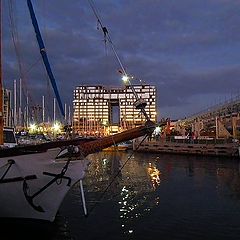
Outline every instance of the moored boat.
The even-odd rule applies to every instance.
[[[36,145],[32,144],[0,149],[0,218],[21,218],[40,219],[49,221],[53,221],[64,197],[74,184],[80,181],[84,178],[89,162],[86,157],[90,154],[119,143],[152,133],[155,127],[153,123],[147,119],[146,124],[140,127],[135,128],[110,136],[97,139],[77,139],[48,142]],[[31,0],[27,0],[30,13],[39,44],[41,54],[52,84],[57,99],[59,100],[59,96],[54,78],[50,68],[43,42],[38,27]],[[2,94],[0,94],[0,145],[3,145],[3,121]],[[2,77],[0,77],[0,89],[2,89]],[[83,200],[84,198],[83,189],[81,189]],[[61,101],[58,108],[62,109]]]
[[[3,130],[3,147],[9,148],[16,147],[18,143],[17,142],[15,135],[15,133],[14,128],[8,127],[4,127]]]
[[[82,143],[69,140],[36,145],[32,145],[5,149],[1,149],[0,168],[0,217],[28,218],[41,219],[50,221],[54,220],[59,207],[66,194],[75,183],[84,178],[85,172],[88,166],[89,162],[85,157],[89,154],[97,152],[116,143],[139,137],[152,132],[155,126],[151,121],[144,126],[128,130],[124,132],[92,141],[82,141]]]

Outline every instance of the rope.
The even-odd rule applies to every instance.
[[[94,14],[97,19],[98,23],[100,26],[102,30],[104,35],[105,43],[106,45],[106,39],[109,42],[113,52],[119,64],[122,71],[125,76],[129,76],[128,75],[118,54],[112,41],[108,31],[106,27],[104,27],[97,11],[94,5],[93,0],[88,0],[89,3],[91,8],[92,8]],[[137,101],[140,100],[140,99],[133,86],[129,78],[128,77],[128,82],[135,97]],[[149,116],[148,116],[144,107],[140,107],[141,111],[144,115],[146,119],[146,120],[150,120]]]
[[[116,50],[111,38],[107,29],[103,24],[96,9],[94,5],[93,0],[88,0],[90,6],[97,20],[98,27],[99,26],[100,26],[104,35],[104,39],[105,45],[107,41],[109,43],[121,69],[123,74],[126,76],[128,76],[128,75]],[[107,187],[103,192],[100,197],[96,204],[93,206],[89,212],[89,214],[92,212],[98,203],[103,197],[109,188],[110,187],[121,172],[121,171],[132,157],[134,153],[134,151],[127,159],[125,162],[115,175],[112,180]],[[137,101],[140,100],[129,78],[128,77],[128,82],[131,89]],[[140,107],[141,111],[147,120],[151,120],[150,119],[145,110],[144,107]],[[139,144],[136,149],[137,150],[148,135],[145,135],[145,136],[141,142]],[[114,146],[116,146],[115,142],[113,140]]]
[[[113,134],[111,135],[114,146],[115,150],[117,147],[117,145],[113,137]]]
[[[116,57],[122,71],[123,71],[124,75],[127,75],[127,73],[118,55],[116,51],[113,43],[109,35],[107,28],[103,26],[102,22],[99,16],[92,0],[88,0],[89,3],[91,8],[92,8],[94,14],[97,19],[98,23],[100,26],[104,34],[105,39],[108,40],[108,41],[111,45],[111,47],[115,55],[115,57]]]
[[[128,162],[132,157],[134,154],[134,152],[132,152],[132,153],[127,159],[122,166],[115,175],[109,184],[105,189],[100,196],[97,201],[90,210],[89,212],[89,216],[90,215],[92,211],[96,208],[99,203],[103,198],[106,193],[116,179],[119,175],[124,167],[125,167]],[[136,148],[137,151],[138,149],[147,137],[148,135],[146,134],[142,140],[138,145]]]
[[[23,91],[23,95],[26,100],[27,96],[27,93],[25,92],[29,92],[28,89],[26,82],[26,74],[30,71],[24,71],[24,68],[22,59],[20,46],[17,27],[16,21],[15,14],[13,14],[15,10],[14,11],[14,6],[16,5],[15,1],[11,0],[9,0],[8,3],[8,7],[9,23],[11,32],[11,36],[15,51],[17,59],[20,76],[21,80],[22,78]],[[31,96],[29,96],[30,103],[33,104],[34,104],[34,102]]]
[[[64,178],[62,178],[65,174],[68,169],[69,163],[70,163],[72,159],[71,156],[69,156],[67,161],[62,169],[60,174],[59,175],[59,176],[63,176],[59,178],[59,182],[57,178],[56,180],[56,184],[59,185],[62,183],[62,179]]]

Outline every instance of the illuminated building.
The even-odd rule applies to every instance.
[[[10,127],[11,125],[12,127],[11,120],[11,91],[6,89],[3,89],[3,112],[4,126]]]
[[[139,110],[135,108],[134,104],[136,100],[132,91],[131,87],[127,85],[121,88],[109,88],[102,86],[94,86],[85,85],[81,86],[77,86],[74,91],[73,110],[73,125],[75,132],[77,132],[81,135],[106,135],[119,132],[142,124],[145,122],[145,117]],[[147,105],[145,109],[151,120],[156,122],[157,118],[156,107],[157,109],[156,98],[156,87],[152,85],[134,85],[134,88],[139,97],[146,101]]]

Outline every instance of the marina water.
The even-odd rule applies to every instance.
[[[60,209],[59,214],[53,224],[27,222],[27,223],[16,224],[4,221],[4,232],[8,237],[4,239],[19,239],[20,235],[24,239],[77,239],[92,240],[96,239],[117,240],[134,239],[138,240],[157,239],[201,239],[210,240],[215,239],[222,240],[239,239],[240,233],[240,174],[239,163],[237,159],[175,155],[123,152],[102,152],[97,154],[89,155],[91,162],[87,175],[84,180],[85,196],[89,215],[85,217],[83,213],[82,202],[80,194],[79,185],[74,186],[65,199]],[[9,229],[16,229],[10,232]]]

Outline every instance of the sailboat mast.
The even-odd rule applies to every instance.
[[[3,123],[4,125],[3,116],[3,90],[2,69],[2,0],[0,0],[0,145],[3,145]]]
[[[62,103],[57,86],[55,79],[55,78],[51,69],[47,54],[45,46],[42,38],[38,24],[34,11],[33,6],[31,0],[27,0],[27,3],[31,18],[32,22],[35,32],[41,55],[49,78],[57,100],[60,111],[63,117],[64,117],[64,109]]]

